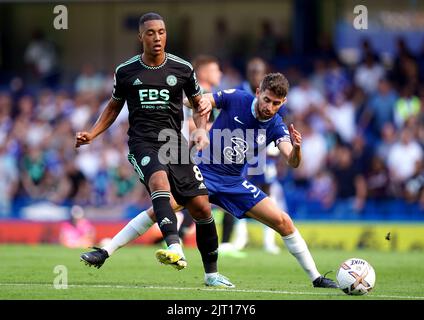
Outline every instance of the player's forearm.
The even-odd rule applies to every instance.
[[[301,153],[301,148],[299,147],[293,147],[293,148],[288,158],[288,163],[291,167],[296,168],[300,165],[301,159],[302,158]]]
[[[90,131],[91,134],[93,139],[102,133],[109,128],[116,119],[119,114],[121,110],[123,105],[112,98],[105,109],[100,116]]]
[[[193,119],[195,126],[196,124],[197,129],[202,129],[206,130],[207,128],[207,115],[201,116],[199,112],[197,112],[197,110],[193,112]]]

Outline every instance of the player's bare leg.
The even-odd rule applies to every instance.
[[[292,220],[288,214],[277,207],[275,203],[268,197],[266,197],[252,208],[246,215],[259,221],[270,227],[280,234],[288,250],[297,260],[308,275],[313,284],[314,287],[338,288],[336,283],[330,279],[323,277],[317,269],[314,261],[304,240],[297,229],[296,229]]]

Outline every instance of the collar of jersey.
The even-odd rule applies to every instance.
[[[257,98],[253,98],[255,99],[252,102],[251,107],[251,111],[253,116],[256,120],[260,122],[265,123],[271,120],[273,119],[271,118],[267,120],[261,120],[257,118],[255,110],[255,105],[257,101]]]
[[[154,70],[162,68],[166,63],[168,59],[168,53],[165,53],[165,58],[163,62],[160,65],[156,66],[149,66],[144,63],[142,59],[142,54],[139,55],[139,60],[141,64],[141,65],[147,69]]]

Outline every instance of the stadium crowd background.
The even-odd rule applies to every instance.
[[[389,62],[378,51],[371,40],[363,38],[359,59],[354,63],[343,62],[332,41],[323,38],[316,49],[301,57],[293,48],[293,44],[275,34],[270,23],[264,20],[262,34],[249,50],[241,51],[231,39],[221,38],[223,46],[217,46],[215,52],[203,52],[219,57],[223,74],[221,86],[215,90],[233,88],[245,80],[245,63],[250,57],[259,56],[269,63],[270,71],[284,72],[291,85],[288,97],[286,123],[293,123],[303,136],[303,160],[299,169],[289,171],[283,161],[279,161],[278,172],[279,181],[283,185],[289,211],[294,218],[333,219],[423,219],[424,205],[424,45],[421,52],[412,52],[404,38],[392,38],[397,52]],[[67,208],[75,204],[93,209],[88,217],[95,219],[110,219],[129,218],[150,205],[149,196],[126,159],[127,149],[127,113],[124,109],[113,126],[88,147],[74,149],[74,136],[76,131],[87,129],[94,123],[111,94],[113,86],[113,67],[98,68],[88,61],[76,72],[63,71],[60,64],[61,54],[56,45],[38,30],[34,30],[33,36],[22,54],[23,72],[3,76],[0,91],[0,218],[25,217],[21,209],[38,203]],[[225,29],[225,19],[216,25]],[[128,52],[129,58],[138,52]],[[189,60],[196,56],[182,56]]]

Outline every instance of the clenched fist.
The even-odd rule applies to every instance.
[[[75,147],[78,148],[82,145],[89,144],[91,143],[93,139],[90,133],[88,132],[77,132],[76,137]]]

